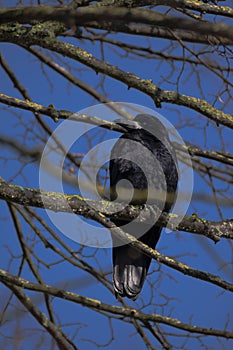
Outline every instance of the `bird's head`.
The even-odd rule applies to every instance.
[[[121,119],[119,119],[115,120],[115,123],[123,127],[128,131],[139,130],[144,130],[152,134],[156,137],[159,138],[168,138],[168,132],[166,128],[162,122],[157,118],[152,115],[148,114],[138,114],[133,120]]]
[[[138,123],[141,127],[141,128],[146,130],[146,131],[150,132],[156,136],[158,132],[159,134],[159,135],[168,137],[168,132],[166,128],[162,122],[157,118],[151,115],[147,114],[139,114],[134,118],[134,122]]]
[[[121,118],[123,119],[117,119],[113,121],[118,125],[122,126],[124,128],[128,131],[139,129],[141,129],[141,125],[137,122],[135,120],[131,120],[125,119]]]

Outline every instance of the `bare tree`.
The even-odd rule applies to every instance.
[[[232,2],[179,0],[101,1],[80,0],[18,1],[12,2],[0,1],[1,81],[0,101],[1,105],[0,156],[1,242],[1,349],[33,348],[38,349],[67,349],[126,348],[130,345],[136,349],[232,349],[232,304],[231,300],[233,269],[232,167],[233,163],[232,135],[233,122],[232,107],[232,65],[233,28],[230,23],[233,16]],[[195,173],[193,197],[186,215],[179,220],[179,213],[163,214],[159,219],[159,224],[172,230],[168,235],[164,233],[157,250],[150,249],[132,236],[127,236],[131,244],[153,258],[153,265],[141,295],[136,302],[115,298],[112,286],[110,249],[99,249],[75,242],[64,236],[46,214],[53,211],[70,230],[69,217],[79,217],[81,224],[76,227],[78,237],[86,237],[82,223],[91,223],[98,235],[101,228],[113,229],[124,240],[125,234],[120,228],[116,229],[109,218],[113,217],[128,218],[153,221],[157,208],[152,206],[139,207],[127,205],[122,209],[120,203],[112,203],[102,194],[102,199],[83,197],[77,180],[85,153],[113,133],[119,137],[125,130],[103,115],[83,112],[84,108],[97,103],[107,104],[109,110],[129,118],[129,113],[124,103],[112,105],[112,101],[124,101],[141,104],[160,113],[169,119],[185,140],[185,144],[173,141],[180,156],[179,162],[186,165],[188,153]],[[65,193],[53,192],[39,186],[40,161],[49,138],[53,140],[56,152],[64,155],[64,164],[59,164],[65,185]],[[65,121],[78,125],[83,132],[75,147],[67,151],[62,138],[53,131]],[[108,165],[103,163],[96,177],[100,192],[108,186]],[[87,178],[93,179],[95,164],[94,157],[85,169]],[[48,165],[50,180],[56,179],[58,169]],[[86,132],[85,125],[93,128]]]

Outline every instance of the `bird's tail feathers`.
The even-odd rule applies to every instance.
[[[116,293],[122,296],[126,296],[131,299],[135,300],[140,292],[142,288],[147,272],[149,266],[148,257],[139,251],[127,245],[114,248],[113,255],[113,276],[114,288]]]
[[[125,296],[131,299],[135,300],[139,294],[143,286],[151,261],[151,258],[139,250],[129,245],[122,245],[124,246],[113,247],[113,277],[114,287],[116,295]],[[161,228],[157,228],[153,227],[153,229],[146,233],[140,240],[146,244],[150,247],[154,249],[157,242],[160,236]]]

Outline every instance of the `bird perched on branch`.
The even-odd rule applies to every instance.
[[[133,121],[125,120],[118,120],[115,122],[123,127],[127,130],[116,142],[111,152],[110,165],[110,199],[118,202],[123,201],[135,205],[142,205],[146,203],[155,204],[159,207],[161,211],[169,212],[175,200],[178,180],[177,163],[176,156],[167,131],[164,125],[156,118],[151,115],[145,114],[138,114]],[[151,262],[151,258],[138,249],[134,248],[128,244],[123,243],[112,230],[113,249],[113,279],[115,294],[135,300],[139,294],[141,290]],[[150,247],[154,249],[159,239],[162,228],[155,223],[151,224],[147,223],[136,223],[133,221],[125,221],[117,219],[112,219],[116,226],[129,233]]]

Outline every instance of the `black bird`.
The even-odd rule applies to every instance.
[[[116,142],[111,152],[110,165],[110,200],[122,201],[122,195],[126,201],[131,204],[145,204],[146,202],[155,204],[160,207],[161,211],[169,212],[175,200],[178,180],[177,163],[176,156],[167,131],[164,125],[156,118],[147,114],[138,114],[133,121],[123,120],[117,120],[116,122],[127,130]],[[113,279],[115,294],[135,300],[139,294],[141,290],[152,259],[142,252],[126,244],[124,245],[112,232],[113,250]],[[133,235],[150,247],[154,249],[159,239],[162,228],[154,224],[153,226],[145,223],[126,222],[122,220],[112,219],[116,226],[121,227],[124,231]],[[131,191],[131,196],[128,195],[130,189]]]

